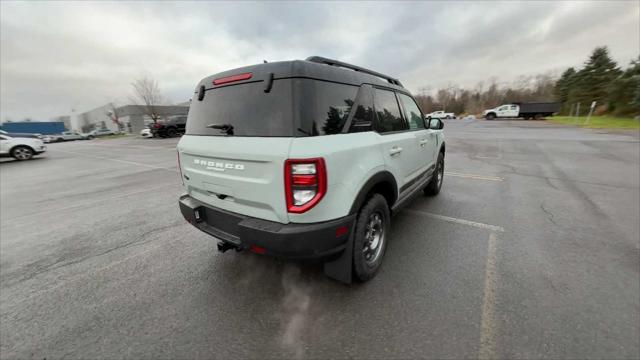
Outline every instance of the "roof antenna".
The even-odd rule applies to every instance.
[[[265,60],[263,60],[263,63],[266,63],[264,64],[269,63]]]

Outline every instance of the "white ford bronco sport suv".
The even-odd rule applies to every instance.
[[[232,249],[295,259],[320,259],[328,276],[347,283],[371,279],[379,268],[389,239],[391,215],[409,202],[413,195],[423,193],[436,195],[441,189],[444,171],[445,146],[441,119],[426,121],[422,112],[410,93],[394,78],[349,64],[320,57],[311,57],[303,61],[291,61],[267,63],[230,70],[204,78],[197,86],[187,119],[186,130],[177,147],[179,165],[186,193],[179,198],[180,209],[187,222],[216,238],[220,252]]]

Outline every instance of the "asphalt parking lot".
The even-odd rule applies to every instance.
[[[176,200],[181,192],[175,149],[177,139],[117,139],[51,144],[45,156],[28,162],[2,161],[0,165],[1,196],[0,271],[0,357],[5,358],[362,358],[640,358],[640,140],[637,132],[612,133],[551,125],[544,122],[455,120],[446,122],[447,149],[445,182],[439,197],[418,199],[393,219],[392,236],[380,274],[370,283],[347,286],[325,278],[320,265],[288,263],[249,253],[217,253],[215,240],[190,226],[180,216]]]

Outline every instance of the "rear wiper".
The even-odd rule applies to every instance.
[[[210,124],[205,127],[210,128],[221,130],[221,132],[225,133],[228,135],[233,135],[233,131],[234,127],[230,124]]]

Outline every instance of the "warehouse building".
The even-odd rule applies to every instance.
[[[112,103],[109,103],[89,111],[78,114],[71,120],[71,126],[74,130],[86,133],[97,128],[107,128],[116,131],[123,131],[129,133],[139,133],[148,124],[153,122],[152,118],[148,115],[149,111],[145,105],[128,105],[117,107]],[[153,106],[153,112],[158,115],[161,119],[176,115],[187,115],[189,108],[189,102],[176,105],[161,105]]]

